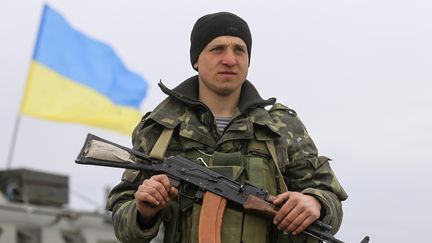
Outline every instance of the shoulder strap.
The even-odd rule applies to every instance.
[[[279,182],[281,189],[282,192],[287,192],[288,190],[288,188],[283,178],[283,176],[279,167],[277,157],[276,151],[273,140],[267,140],[266,143],[268,149],[275,164],[275,165],[278,175]]]
[[[155,144],[151,151],[149,156],[154,159],[158,159],[159,160],[163,159],[167,148],[173,133],[173,130],[175,129],[165,127]]]
[[[285,182],[281,171],[279,167],[278,159],[275,147],[274,142],[273,140],[267,140],[266,143],[268,149],[275,164],[276,169],[278,174],[279,181],[281,192],[287,192],[288,190],[288,188]],[[269,112],[269,115],[273,118],[275,114],[271,111],[275,111],[281,109],[290,109],[285,106],[279,103],[277,103],[273,105],[268,112]]]

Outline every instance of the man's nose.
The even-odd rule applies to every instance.
[[[232,66],[236,64],[236,58],[234,52],[231,50],[227,50],[224,54],[222,58],[222,63],[225,65]]]

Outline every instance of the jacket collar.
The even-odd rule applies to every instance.
[[[190,106],[203,106],[207,108],[203,103],[199,101],[198,96],[198,87],[199,85],[198,76],[193,76],[183,82],[173,89],[168,88],[160,81],[159,86],[164,93]],[[255,87],[247,79],[242,86],[241,94],[238,107],[240,112],[244,114],[250,109],[259,107],[263,107],[274,104],[276,100],[275,98],[270,98],[266,100],[262,99]]]
[[[162,82],[158,83],[162,91],[170,97],[164,100],[149,117],[166,127],[174,128],[181,123],[180,132],[180,136],[188,138],[198,142],[212,146],[234,139],[251,139],[255,136],[257,140],[264,141],[281,136],[272,118],[264,107],[268,105],[273,105],[276,99],[272,98],[266,100],[262,99],[255,87],[248,81],[243,84],[240,99],[239,106],[234,117],[239,117],[238,119],[234,119],[232,124],[218,141],[214,137],[210,135],[206,127],[199,124],[204,121],[201,115],[205,115],[205,110],[210,111],[207,106],[198,100],[198,77],[194,76],[186,80],[173,89],[168,89]],[[258,124],[257,130],[255,130],[253,124]],[[199,119],[189,119],[186,117],[195,117]],[[195,112],[200,109],[202,112]],[[247,117],[240,117],[245,114]],[[184,106],[179,106],[179,104],[184,104]]]

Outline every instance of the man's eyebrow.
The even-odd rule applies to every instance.
[[[236,47],[240,47],[245,49],[248,47],[246,45],[239,43],[235,43],[234,46]]]
[[[208,45],[211,47],[225,47],[229,45],[230,44],[222,43],[213,43]]]
[[[243,48],[247,48],[246,45],[245,45],[241,43],[212,43],[214,44],[209,44],[209,47],[225,47],[232,46],[237,48],[239,47]]]

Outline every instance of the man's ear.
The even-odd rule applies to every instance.
[[[197,71],[198,67],[198,64],[196,62],[193,66],[195,70],[196,69]]]

